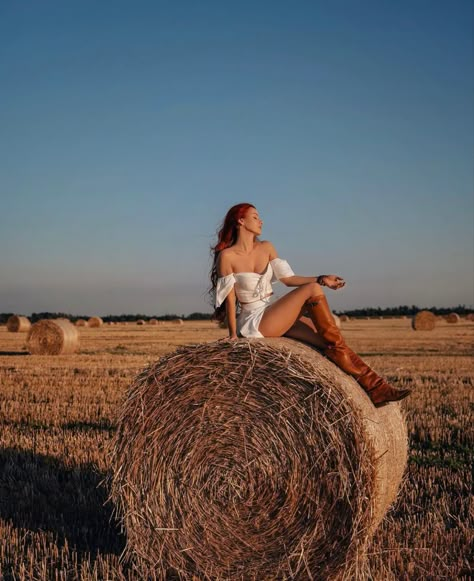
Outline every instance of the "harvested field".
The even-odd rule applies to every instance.
[[[126,388],[144,366],[181,345],[211,341],[224,337],[227,333],[212,322],[186,322],[182,325],[118,325],[80,329],[80,350],[73,355],[45,356],[27,355],[24,334],[10,333],[0,326],[0,493],[0,578],[11,579],[141,579],[119,560],[125,540],[111,518],[112,506],[104,504],[108,491],[99,484],[108,472],[106,448],[115,433],[116,419]],[[407,473],[398,499],[379,529],[368,552],[374,579],[451,579],[468,575],[468,557],[474,529],[471,501],[473,448],[472,416],[474,409],[474,323],[463,319],[454,326],[440,320],[431,332],[413,332],[409,319],[354,320],[342,331],[347,341],[365,360],[399,387],[411,386],[415,393],[401,404],[407,415],[410,449]]]

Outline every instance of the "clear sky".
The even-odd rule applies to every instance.
[[[474,176],[473,3],[469,0],[422,0],[198,1],[1,0],[0,11],[0,312],[32,313],[45,310],[90,314],[211,312],[206,296],[210,244],[228,207],[244,200],[256,205],[264,221],[263,238],[271,240],[299,275],[337,273],[347,280],[345,289],[327,294],[333,309],[402,305],[447,306],[474,304]]]

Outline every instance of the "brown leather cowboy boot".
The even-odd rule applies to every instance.
[[[345,372],[356,377],[360,376],[364,370],[360,366],[351,360],[349,350],[343,339],[328,305],[326,297],[324,295],[311,298],[306,304],[309,306],[308,313],[318,332],[326,342],[327,346],[323,351],[324,355],[333,362]]]
[[[403,389],[399,390],[392,387],[381,377],[376,373],[352,350],[348,349],[349,356],[353,364],[361,369],[362,373],[357,377],[355,377],[356,381],[361,385],[368,394],[373,404],[377,407],[392,401],[398,401],[406,397],[411,394],[411,389]]]

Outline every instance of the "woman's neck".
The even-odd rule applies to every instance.
[[[243,229],[240,229],[236,242],[234,246],[234,249],[245,254],[249,254],[254,250],[256,237],[253,233]]]

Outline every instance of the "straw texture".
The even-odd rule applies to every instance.
[[[376,409],[355,381],[310,347],[285,338],[251,341],[221,342],[183,347],[146,368],[130,386],[120,417],[111,455],[111,497],[127,534],[127,553],[143,577],[163,578],[173,573],[181,579],[309,579],[362,578],[366,575],[364,553],[372,533],[395,498],[406,461],[406,429],[398,403]]]
[[[84,327],[89,325],[85,319],[78,319],[77,321],[76,319],[75,325],[78,327]]]
[[[6,326],[9,332],[27,332],[31,328],[31,324],[28,318],[23,316],[13,315],[8,318]]]
[[[436,323],[436,316],[432,312],[425,310],[418,312],[416,316],[412,320],[412,328],[415,330],[434,330]]]
[[[95,328],[99,327],[103,325],[103,321],[101,317],[95,316],[88,318],[88,326],[94,328]]]
[[[49,355],[70,354],[75,352],[79,346],[79,334],[77,329],[73,324],[68,321],[63,319],[49,320],[43,319],[32,325],[27,338],[27,348],[30,353],[36,355]]]
[[[453,324],[459,323],[461,319],[459,315],[457,313],[453,312],[446,316],[446,321],[449,323]]]

